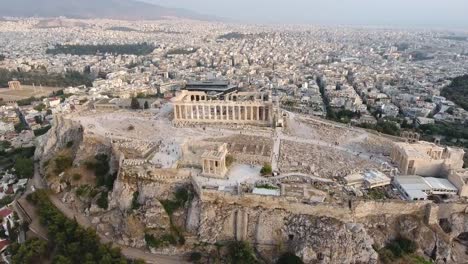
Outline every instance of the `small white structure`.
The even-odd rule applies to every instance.
[[[391,183],[391,179],[388,176],[381,172],[376,170],[370,170],[363,173],[359,173],[351,174],[345,177],[345,181],[348,186],[363,187],[372,189],[373,188],[389,185]]]
[[[371,170],[364,173],[364,178],[365,186],[368,188],[374,188],[383,186],[390,185],[391,181],[391,180],[388,176],[381,172],[376,170]]]

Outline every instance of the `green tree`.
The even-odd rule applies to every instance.
[[[40,136],[45,134],[50,130],[51,126],[49,125],[47,126],[45,126],[38,129],[34,130],[34,135],[36,136]]]
[[[34,116],[35,122],[38,124],[42,124],[43,123],[42,116]]]
[[[189,261],[193,262],[194,263],[198,263],[202,258],[202,254],[199,252],[192,252],[189,257]]]
[[[260,170],[261,175],[265,176],[273,174],[272,173],[272,168],[270,164],[263,164],[265,165],[261,168],[261,172]]]
[[[288,253],[285,253],[278,259],[277,264],[302,264],[304,263],[299,257],[292,253],[286,252]]]
[[[28,240],[22,244],[12,244],[10,248],[10,252],[12,255],[12,263],[15,264],[41,263],[47,251],[47,243],[37,238],[35,238]]]
[[[134,97],[132,97],[131,100],[131,106],[130,104],[131,109],[137,110],[140,109],[140,105],[138,99]]]
[[[59,156],[55,158],[55,167],[54,172],[57,174],[59,174],[72,167],[73,161],[72,157],[69,155],[59,155]]]
[[[100,244],[98,234],[91,228],[85,229],[79,226],[77,222],[66,218],[51,202],[45,190],[39,190],[27,196],[28,201],[35,205],[40,221],[48,230],[48,237],[50,247],[48,251],[54,256],[51,256],[52,263],[62,263],[66,264],[71,263],[114,263],[118,264],[131,263],[122,256],[119,249],[113,248],[111,244]],[[43,263],[37,261],[33,263]]]
[[[132,203],[132,208],[133,210],[137,210],[140,206],[140,204],[138,200],[139,194],[138,190],[137,192],[136,190],[133,194]]]
[[[41,103],[34,107],[35,110],[40,112],[44,110],[46,107],[47,106],[43,103]]]
[[[0,208],[10,204],[14,201],[14,197],[12,196],[6,196],[1,199],[0,200]]]
[[[60,73],[49,73],[42,71],[34,71],[26,72],[10,71],[6,69],[0,69],[0,87],[8,87],[8,82],[12,80],[12,79],[16,79],[25,85],[33,85],[39,86],[39,85],[55,87],[63,87],[84,85],[88,86],[92,86],[93,77],[88,74],[84,74],[77,72],[67,72],[62,74]],[[33,98],[28,98],[28,99],[17,101],[18,105],[30,105],[30,103],[37,100]]]
[[[31,178],[34,174],[34,164],[33,160],[28,158],[24,158],[20,157],[15,160],[15,163],[14,168],[19,178]]]
[[[18,123],[14,125],[15,130],[17,133],[21,133],[22,131],[27,129],[26,125],[22,122]]]
[[[108,192],[102,192],[101,195],[96,202],[99,207],[103,209],[107,209],[108,207]]]
[[[255,256],[255,255],[252,248],[247,242],[241,241],[234,241],[236,242],[231,242],[228,247],[229,251],[230,263],[235,264],[255,264],[259,263]]]
[[[450,85],[446,87],[441,90],[441,95],[452,101],[459,106],[466,110],[468,110],[468,75],[464,75],[453,79]]]

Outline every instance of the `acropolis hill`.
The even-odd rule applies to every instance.
[[[162,237],[171,233],[179,242],[150,249],[161,254],[182,254],[194,249],[209,252],[215,244],[233,240],[250,241],[264,258],[273,260],[279,256],[278,247],[287,246],[308,263],[378,263],[377,247],[383,247],[388,240],[402,235],[416,241],[424,254],[436,254],[436,259],[452,259],[452,264],[465,257],[462,248],[452,243],[464,232],[463,221],[467,221],[468,206],[460,199],[438,204],[428,201],[409,201],[390,185],[391,179],[403,176],[395,153],[398,148],[416,147],[424,143],[401,137],[387,137],[368,131],[308,117],[279,109],[272,94],[249,92],[235,92],[209,98],[208,93],[183,90],[170,100],[162,100],[159,107],[145,111],[117,110],[110,109],[94,110],[91,101],[86,110],[57,117],[51,130],[39,142],[35,157],[40,161],[48,183],[70,207],[87,216],[99,232],[123,245],[138,248],[145,247],[145,236]],[[108,155],[110,163],[110,173],[116,175],[116,179],[108,195],[109,205],[107,209],[101,209],[93,203],[92,199],[72,191],[92,182],[94,178],[86,168],[86,164],[97,155]],[[73,167],[60,176],[50,171],[50,162],[58,155],[72,155]],[[366,178],[365,173],[372,170],[382,174],[384,184],[373,185],[373,178]],[[438,163],[433,159],[445,172],[460,170],[458,162]],[[440,221],[450,224],[452,231],[448,233],[439,225]],[[374,199],[375,190],[385,193],[385,199]],[[442,154],[436,158],[458,159],[458,155]],[[84,175],[78,182],[70,177],[78,171]],[[362,175],[362,183],[355,185],[355,175]],[[182,191],[188,194],[178,206]],[[65,152],[67,142],[73,142],[73,147]],[[201,249],[196,245],[206,243]],[[417,226],[416,233],[411,226]]]

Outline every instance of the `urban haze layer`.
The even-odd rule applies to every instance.
[[[248,25],[178,19],[143,21],[52,19],[31,19],[0,20],[0,165],[1,169],[0,190],[0,249],[3,261],[11,263],[287,263],[468,263],[468,176],[466,152],[468,137],[468,33],[432,30],[346,27]]]

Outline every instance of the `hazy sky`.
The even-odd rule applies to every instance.
[[[220,16],[246,22],[285,23],[307,23],[330,24],[377,25],[402,26],[416,26],[468,28],[468,0],[143,0],[166,6],[186,8],[201,13]]]

